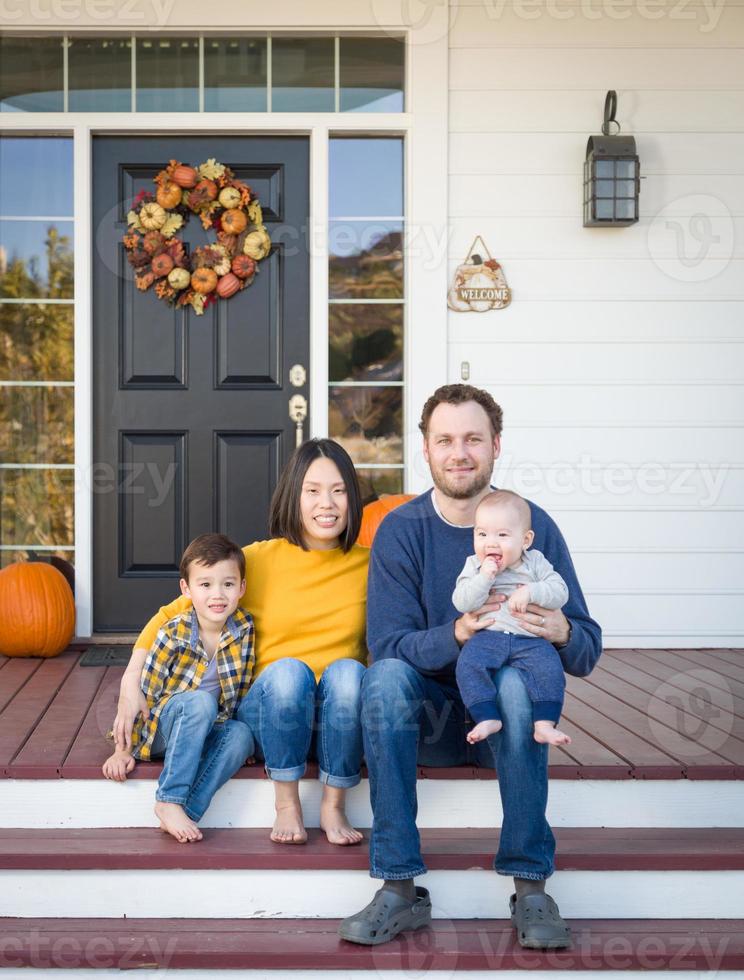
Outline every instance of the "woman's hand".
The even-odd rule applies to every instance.
[[[500,594],[490,595],[487,602],[477,610],[463,614],[459,619],[455,620],[454,629],[456,642],[461,648],[477,632],[486,628],[495,621],[490,617],[479,621],[479,617],[498,610],[506,599],[506,595]]]
[[[568,642],[570,631],[570,624],[560,609],[551,610],[530,602],[524,613],[514,613],[514,618],[519,621],[526,630],[536,636],[541,637],[558,646],[563,646]]]

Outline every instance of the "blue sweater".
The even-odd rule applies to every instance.
[[[406,661],[423,674],[437,676],[443,681],[453,684],[455,664],[460,650],[454,635],[454,622],[460,615],[451,602],[456,580],[466,559],[474,551],[472,527],[453,527],[436,514],[430,490],[389,513],[377,531],[372,547],[368,584],[368,616],[367,639],[371,662],[387,658],[398,658]],[[590,616],[564,539],[556,524],[541,508],[530,502],[535,548],[544,554],[569,587],[569,600],[562,610],[572,625],[571,643],[558,651],[566,672],[578,677],[591,673],[602,651],[601,628]]]

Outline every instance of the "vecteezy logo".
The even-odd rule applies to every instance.
[[[660,270],[675,280],[686,282],[702,282],[713,278],[725,270],[731,260],[734,250],[734,222],[728,207],[716,197],[705,195],[688,195],[669,203],[655,217],[648,228],[648,248],[651,258]]]
[[[723,747],[732,733],[734,717],[734,702],[730,686],[722,673],[705,668],[692,668],[688,671],[676,674],[660,684],[650,697],[648,708],[649,725],[657,745],[668,754],[682,762],[715,752]]]

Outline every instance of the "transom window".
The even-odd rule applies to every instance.
[[[207,34],[161,36],[113,35],[36,35],[0,33],[0,112],[402,112],[405,107],[405,45],[402,38],[373,36],[263,34],[222,36]]]

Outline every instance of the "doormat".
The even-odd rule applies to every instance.
[[[91,646],[82,655],[79,661],[79,666],[83,667],[118,666],[127,666],[131,653],[131,646]]]

